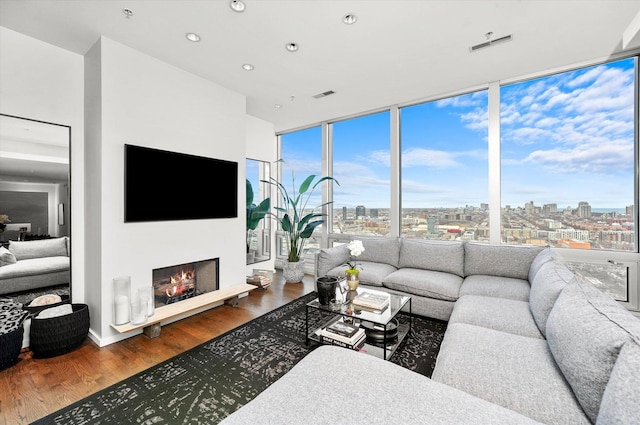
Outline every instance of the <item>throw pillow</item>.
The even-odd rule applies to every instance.
[[[1,298],[0,301],[0,312],[4,311],[17,310],[22,310],[23,306],[22,304],[17,302],[12,299],[8,298]]]
[[[17,260],[13,253],[6,248],[4,247],[0,247],[0,267],[16,263]]]
[[[24,310],[18,309],[12,310],[4,310],[0,311],[0,335],[3,335],[7,333],[12,332],[22,326],[23,322],[28,316],[28,312]]]

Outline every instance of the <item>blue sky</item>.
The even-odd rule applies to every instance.
[[[560,209],[586,200],[594,207],[622,208],[634,202],[633,189],[634,144],[633,137],[633,58],[505,86],[501,90],[502,205],[521,206],[532,200],[535,204],[556,203]],[[403,207],[455,207],[488,203],[487,124],[487,91],[481,91],[401,109],[402,171]],[[342,185],[334,189],[335,207],[362,205],[373,208],[389,207],[389,112],[383,112],[334,124],[334,175]],[[294,168],[300,177],[320,172],[320,127],[283,136],[283,153],[289,169]]]

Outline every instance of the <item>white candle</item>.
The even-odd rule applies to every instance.
[[[118,325],[125,324],[129,322],[129,306],[128,299],[125,295],[121,295],[116,297],[115,302],[115,324]]]
[[[138,290],[140,298],[147,300],[147,317],[153,316],[155,308],[155,304],[153,288],[150,286],[144,287]]]
[[[150,317],[154,315],[154,299],[150,298],[149,300],[148,298],[148,312],[147,316]]]

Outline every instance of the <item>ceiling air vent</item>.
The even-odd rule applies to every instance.
[[[485,48],[501,43],[505,42],[510,41],[513,39],[513,35],[508,35],[500,38],[492,39],[490,37],[490,32],[487,36],[488,40],[482,43],[475,45],[469,47],[470,51],[473,52],[483,48]]]
[[[313,98],[318,99],[331,95],[335,94],[336,93],[332,90],[328,90],[328,91],[323,92],[313,96]]]

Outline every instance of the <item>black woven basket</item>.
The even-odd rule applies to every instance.
[[[20,326],[14,330],[4,334],[0,335],[0,371],[5,369],[13,365],[17,362],[22,346],[24,330],[24,325],[20,323]]]
[[[90,323],[88,306],[85,304],[71,304],[73,312],[70,314],[44,319],[33,318],[31,322],[30,337],[30,348],[33,353],[33,358],[43,358],[52,357],[67,353],[79,347],[87,337]]]

